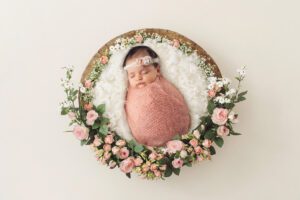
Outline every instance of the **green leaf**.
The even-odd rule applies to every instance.
[[[231,131],[230,134],[233,135],[243,135],[240,133],[236,133],[238,132]]]
[[[101,119],[101,123],[100,121],[101,125],[104,125],[108,123],[109,122],[109,118],[103,117]]]
[[[209,147],[210,153],[212,155],[216,154],[215,148],[212,146]]]
[[[170,177],[172,174],[172,169],[168,167],[167,167],[165,172],[164,175],[166,177]]]
[[[236,103],[246,100],[246,98],[242,96],[239,96],[237,100],[236,99]]]
[[[61,109],[61,115],[65,115],[68,114],[69,110],[69,108],[63,107]]]
[[[223,138],[219,137],[216,137],[214,140],[214,141],[217,145],[218,146],[221,148],[223,146],[224,142]]]
[[[213,101],[209,101],[208,104],[207,109],[210,114],[212,114],[214,109],[215,109],[216,106]]]
[[[128,147],[132,149],[134,149],[134,147],[136,144],[136,142],[134,140],[130,140],[128,143]]]
[[[178,176],[180,173],[180,168],[173,168],[174,175],[175,174]]]
[[[92,129],[97,129],[102,125],[98,122],[95,122],[92,127]]]
[[[137,145],[134,147],[134,151],[137,153],[139,153],[143,151],[144,149],[143,145]]]
[[[187,162],[185,165],[189,167],[192,167],[192,163],[191,162]]]
[[[205,132],[204,138],[207,139],[213,140],[212,139],[216,136],[216,131],[214,130],[207,130],[209,131]]]
[[[97,112],[103,114],[105,111],[105,104],[101,104],[97,106],[96,109]]]
[[[88,140],[81,140],[81,146],[86,145],[88,142]]]
[[[170,160],[166,157],[165,157],[161,159],[157,162],[161,165],[163,165],[168,163],[169,161]]]
[[[241,97],[245,95],[245,93],[246,95],[248,91],[246,91],[239,93],[238,96]]]
[[[103,126],[100,126],[99,132],[103,134],[103,135],[107,135],[108,131],[108,127],[105,125],[101,125]]]
[[[129,178],[131,178],[131,173],[126,173],[126,176]]]

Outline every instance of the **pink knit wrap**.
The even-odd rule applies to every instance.
[[[189,109],[181,93],[175,86],[160,75],[156,79],[155,81],[141,88],[135,88],[129,87],[127,93],[125,106],[125,110],[128,124],[134,137],[138,143],[150,146],[161,146],[173,138],[176,134],[184,134],[188,132],[191,119],[189,113]]]

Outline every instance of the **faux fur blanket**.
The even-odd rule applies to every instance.
[[[161,146],[178,134],[184,134],[188,132],[190,126],[191,120],[189,113],[189,109],[182,95],[176,87],[162,76],[158,76],[155,81],[142,88],[135,88],[129,87],[127,93],[125,105],[125,110],[128,123],[134,138],[141,144],[152,146]]]

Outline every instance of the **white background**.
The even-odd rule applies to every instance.
[[[299,66],[300,5],[299,1],[260,0],[244,1],[232,0],[170,1],[138,1],[88,0],[84,1],[70,0],[66,1],[58,0],[39,1],[35,0],[19,1],[2,1],[0,7],[0,90],[1,94],[0,185],[0,200],[34,200],[129,199],[180,199],[231,200],[300,199],[299,122]],[[87,147],[82,147],[72,134],[62,132],[68,129],[68,120],[60,115],[59,104],[65,97],[59,79],[64,75],[61,67],[71,65],[76,67],[74,78],[79,81],[80,75],[91,58],[104,43],[122,33],[139,28],[161,28],[173,30],[184,35],[198,43],[215,59],[225,77],[233,79],[237,68],[247,65],[247,76],[243,85],[243,90],[248,90],[247,99],[236,107],[241,122],[234,127],[243,136],[227,137],[222,149],[217,148],[217,152],[212,161],[206,161],[191,168],[184,167],[180,176],[173,176],[165,181],[147,181],[134,176],[131,180],[117,169],[111,170],[97,162],[91,150]]]

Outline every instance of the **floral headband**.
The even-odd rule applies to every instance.
[[[133,62],[130,64],[125,66],[124,69],[125,70],[129,69],[127,68],[143,65],[147,65],[155,63],[158,63],[159,62],[159,58],[153,58],[149,56],[143,56],[145,57],[140,57],[135,60],[135,62]]]

